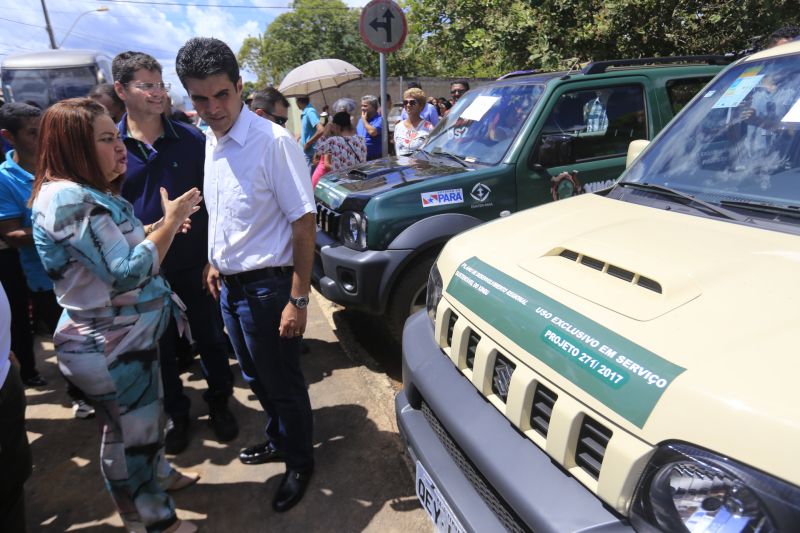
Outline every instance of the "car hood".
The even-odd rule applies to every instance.
[[[800,236],[730,222],[657,209],[592,195],[585,195],[525,211],[487,224],[453,238],[440,256],[439,266],[449,302],[511,354],[523,354],[530,366],[574,396],[651,445],[678,439],[744,460],[755,450],[767,450],[758,467],[800,483],[800,467],[793,459],[800,436],[800,410],[797,406],[797,333],[800,322]],[[640,398],[578,385],[571,371],[559,370],[529,346],[538,343],[549,326],[562,337],[574,340],[564,326],[538,316],[537,309],[548,307],[599,340],[624,347],[611,359],[619,367],[618,355],[633,353],[644,361],[643,366],[668,378],[668,385],[655,396],[638,423],[625,414]],[[509,291],[502,310],[483,316],[497,286]],[[466,287],[469,299],[454,291],[455,280],[466,277],[481,288]],[[522,337],[503,325],[523,323]],[[490,273],[482,278],[468,271],[471,265]]]
[[[370,198],[385,191],[400,188],[422,181],[464,172],[469,170],[457,163],[436,159],[426,160],[422,158],[398,156],[379,159],[356,166],[349,169],[324,175],[315,189],[315,197],[333,210],[361,210]]]

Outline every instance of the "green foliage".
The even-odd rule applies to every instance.
[[[637,57],[735,52],[749,47],[754,36],[765,37],[782,25],[800,23],[800,14],[796,0],[447,0],[405,0],[413,30],[418,37],[422,56],[434,59],[425,63],[431,70],[430,74],[446,73],[450,75],[494,76],[522,68],[561,68],[576,61]]]
[[[750,47],[755,36],[765,37],[785,24],[800,24],[800,10],[794,0],[399,0],[407,15],[409,34],[403,48],[387,56],[389,76],[443,76],[492,77],[523,68],[564,68],[576,62],[620,58],[736,52]],[[259,74],[259,83],[278,83],[289,70],[312,59],[336,57],[354,64],[368,76],[378,76],[379,56],[363,44],[358,33],[360,10],[351,10],[340,0],[294,0],[294,10],[277,17],[261,36],[247,38],[238,54],[242,64]]]
[[[350,9],[340,0],[295,0],[292,4],[293,10],[278,16],[259,37],[247,37],[237,55],[240,63],[257,74],[259,84],[273,83],[277,85],[290,70],[311,60],[325,58],[337,58],[349,62],[363,71],[367,75],[376,75],[378,68],[377,56],[364,45],[360,38],[358,28],[360,11]]]

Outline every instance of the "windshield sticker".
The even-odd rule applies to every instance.
[[[447,292],[523,349],[638,427],[643,427],[662,394],[685,369],[666,360],[483,262],[474,257],[461,264],[448,284]]]
[[[732,108],[737,107],[760,82],[764,75],[751,75],[748,72],[737,78],[712,107],[713,109],[726,108]]]
[[[798,99],[781,120],[781,122],[788,122],[795,123],[800,122],[800,99]]]
[[[480,121],[481,119],[486,113],[499,99],[499,97],[481,95],[476,97],[474,101],[469,106],[460,116],[461,119],[468,120]]]
[[[707,91],[703,97],[704,98],[708,98],[712,96],[716,93],[716,90],[709,90],[708,93]]]
[[[462,189],[451,189],[447,190],[421,193],[422,208],[463,203],[464,199]]]

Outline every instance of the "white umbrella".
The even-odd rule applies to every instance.
[[[337,59],[330,58],[311,61],[295,68],[286,75],[279,87],[280,92],[289,97],[306,96],[326,89],[338,87],[350,81],[364,77],[362,72],[350,63]]]

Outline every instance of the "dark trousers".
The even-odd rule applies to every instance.
[[[45,326],[51,337],[55,331],[63,311],[59,304],[53,290],[46,291],[30,292],[33,304],[33,311],[34,325],[41,321]],[[80,400],[86,401],[86,397],[82,390],[81,390],[61,374],[67,385],[67,393],[71,400],[75,401]]]
[[[241,368],[244,379],[248,383],[261,404],[267,416],[266,435],[285,454],[287,470],[307,471],[313,469],[313,427],[311,406],[306,383],[300,366],[301,338],[297,337],[289,339],[278,336],[281,314],[288,301],[291,287],[291,273],[244,283],[226,280],[223,284],[220,299],[223,318]]]
[[[17,249],[0,249],[0,280],[7,295],[11,310],[11,349],[15,354],[20,363],[20,371],[23,379],[30,378],[38,374],[34,353],[34,340],[29,313],[29,293],[22,268],[20,264]]]
[[[18,533],[26,531],[24,503],[24,482],[30,476],[32,469],[32,459],[25,428],[25,411],[26,403],[23,386],[18,369],[12,366],[0,391],[0,531],[7,533]]]
[[[228,357],[228,342],[226,338],[218,303],[202,287],[202,266],[199,266],[164,275],[173,290],[186,305],[187,318],[201,358],[202,371],[209,387],[203,396],[207,402],[224,401],[233,393],[233,378]],[[189,416],[190,400],[184,393],[177,362],[177,348],[178,334],[176,325],[173,320],[160,341],[160,356],[162,381],[164,388],[164,407],[167,414],[173,418]]]

